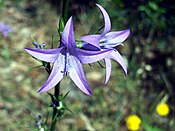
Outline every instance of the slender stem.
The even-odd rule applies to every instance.
[[[57,115],[56,117],[57,113],[57,109],[54,105],[53,107],[53,111],[52,118],[52,122],[50,130],[53,131],[55,131],[55,126],[57,122]],[[60,81],[55,87],[54,95],[57,100],[60,100],[58,99],[60,92]]]
[[[65,23],[68,19],[68,14],[69,4],[69,0],[63,0],[62,12],[62,16],[64,20]]]
[[[55,90],[54,95],[56,98],[57,99],[58,99],[60,92],[60,82],[55,86]]]

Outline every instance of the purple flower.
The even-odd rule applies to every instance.
[[[0,22],[0,31],[5,38],[8,34],[8,33],[12,32],[11,26],[10,28],[7,24],[3,23],[5,22]]]
[[[125,74],[127,74],[127,68],[125,63],[122,57],[119,52],[115,49],[112,47],[115,47],[119,45],[122,45],[122,42],[129,36],[130,32],[130,30],[129,29],[120,31],[110,32],[111,28],[111,24],[110,19],[107,13],[103,7],[98,4],[96,4],[100,10],[103,16],[105,25],[104,26],[104,32],[103,30],[102,34],[96,34],[84,36],[80,38],[81,40],[85,42],[83,46],[84,46],[84,49],[93,50],[102,50],[102,51],[106,49],[113,49],[110,54],[110,55],[105,58],[104,60],[106,67],[106,75],[105,84],[106,84],[110,77],[111,71],[111,60],[109,59],[112,59],[118,62],[121,66],[124,71]]]
[[[66,24],[64,30],[62,34],[61,44],[59,48],[51,49],[37,49],[25,48],[25,52],[26,51],[33,56],[43,61],[50,62],[54,63],[53,66],[51,73],[48,79],[41,89],[40,88],[39,92],[45,92],[49,90],[55,86],[62,79],[64,75],[69,74],[70,77],[74,83],[78,86],[80,90],[89,95],[91,95],[91,91],[90,90],[83,71],[82,64],[80,63],[90,63],[98,61],[102,59],[108,55],[111,51],[112,50],[98,51],[87,51],[80,49],[76,47],[76,43],[74,37],[74,35],[72,17],[70,17],[70,18]]]

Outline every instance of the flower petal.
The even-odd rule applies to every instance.
[[[112,50],[111,49],[107,49],[102,51],[92,51],[82,50],[77,48],[76,51],[76,55],[78,59],[79,59],[82,64],[86,64],[96,62],[105,58],[106,57],[108,57]]]
[[[43,86],[38,92],[46,92],[55,86],[56,86],[57,83],[60,82],[60,81],[63,77],[65,73],[65,56],[60,53],[59,56],[60,58],[56,61],[55,62],[53,66],[53,68],[51,74],[50,73],[49,77],[46,82]]]
[[[91,44],[91,45],[96,47],[96,48],[100,49],[100,43],[99,43],[101,35],[89,35],[85,36],[82,36],[80,39],[85,42]]]
[[[62,34],[62,43],[68,48],[76,48],[76,43],[74,37],[74,33],[73,26],[72,17],[70,17],[66,24]]]
[[[106,40],[106,42],[108,45],[112,44],[116,44],[117,47],[118,43],[120,44],[121,43],[126,40],[126,39],[129,35],[130,34],[130,30],[128,29],[126,30],[118,31],[114,32],[110,32],[105,35],[102,39]]]
[[[105,58],[104,60],[106,68],[106,72],[105,85],[107,83],[110,77],[111,73],[111,67],[112,69],[111,60],[109,58]]]
[[[105,25],[104,26],[104,30],[102,34],[103,35],[109,32],[111,28],[111,24],[109,16],[105,9],[100,5],[98,4],[96,4],[100,10],[103,16]]]
[[[34,48],[36,49],[30,48],[25,48],[24,50],[28,52],[28,53],[34,57],[43,61],[50,62],[55,62],[58,57],[59,52],[64,48],[62,47],[63,48],[48,49],[38,49]]]
[[[100,48],[94,46],[91,44],[84,42],[82,48],[83,50],[94,51],[98,51],[102,49],[98,49]]]
[[[71,54],[70,62],[72,66],[68,70],[69,75],[73,82],[77,85],[79,89],[88,95],[91,95],[91,91],[90,90],[84,74],[82,66],[80,62],[77,58],[72,55]]]
[[[113,50],[110,55],[109,58],[111,58],[118,62],[121,66],[125,74],[126,76],[127,74],[127,68],[125,63],[122,57],[118,51],[117,50]]]

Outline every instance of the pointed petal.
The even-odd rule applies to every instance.
[[[28,52],[28,53],[34,57],[43,61],[50,62],[55,62],[56,60],[57,58],[58,60],[58,55],[63,48],[48,49],[38,49],[34,48],[36,49],[28,48],[23,49]]]
[[[73,26],[72,17],[70,17],[66,24],[62,34],[62,41],[64,45],[68,48],[76,48],[76,43],[74,37],[74,33]]]
[[[77,58],[72,55],[69,57],[71,57],[70,59],[71,67],[68,69],[69,75],[72,80],[77,86],[78,88],[86,94],[89,95],[91,95],[91,91],[90,90],[84,74],[82,66],[80,62]]]
[[[64,76],[65,60],[65,56],[61,54],[58,54],[61,56],[59,56],[60,58],[56,61],[55,62],[53,66],[53,68],[51,74],[50,73],[49,77],[46,82],[43,86],[38,92],[46,92],[55,86],[56,86],[57,83],[60,82],[60,81],[63,77]]]
[[[101,35],[86,35],[88,36],[83,36],[79,39],[81,40],[92,45],[93,46],[94,46],[99,49],[100,49],[100,43],[99,43]]]
[[[106,68],[106,74],[105,85],[107,83],[110,77],[111,73],[111,67],[112,69],[111,60],[109,58],[105,58],[104,60]]]
[[[125,63],[122,57],[118,51],[117,50],[113,50],[110,55],[109,58],[111,58],[118,62],[121,66],[125,74],[126,76],[127,74],[127,68]]]
[[[111,28],[111,24],[109,16],[105,9],[100,5],[98,4],[96,4],[100,10],[103,16],[105,25],[104,28],[104,30],[102,34],[103,35],[109,32]]]
[[[130,33],[130,30],[128,29],[126,30],[118,31],[114,32],[110,32],[105,35],[102,39],[106,40],[106,42],[108,45],[112,44],[116,44],[117,47],[118,43],[121,43],[126,40]]]
[[[105,58],[106,57],[108,57],[112,50],[111,49],[107,49],[102,51],[90,51],[82,50],[77,48],[76,51],[77,58],[79,59],[82,64],[86,64],[96,62]]]
[[[93,44],[85,43],[84,41],[82,48],[83,50],[94,51],[100,51],[102,49],[99,49],[99,48],[92,45]]]

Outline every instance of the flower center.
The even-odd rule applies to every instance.
[[[100,47],[102,48],[106,48],[107,42],[107,40],[103,38],[101,39],[100,40]]]

